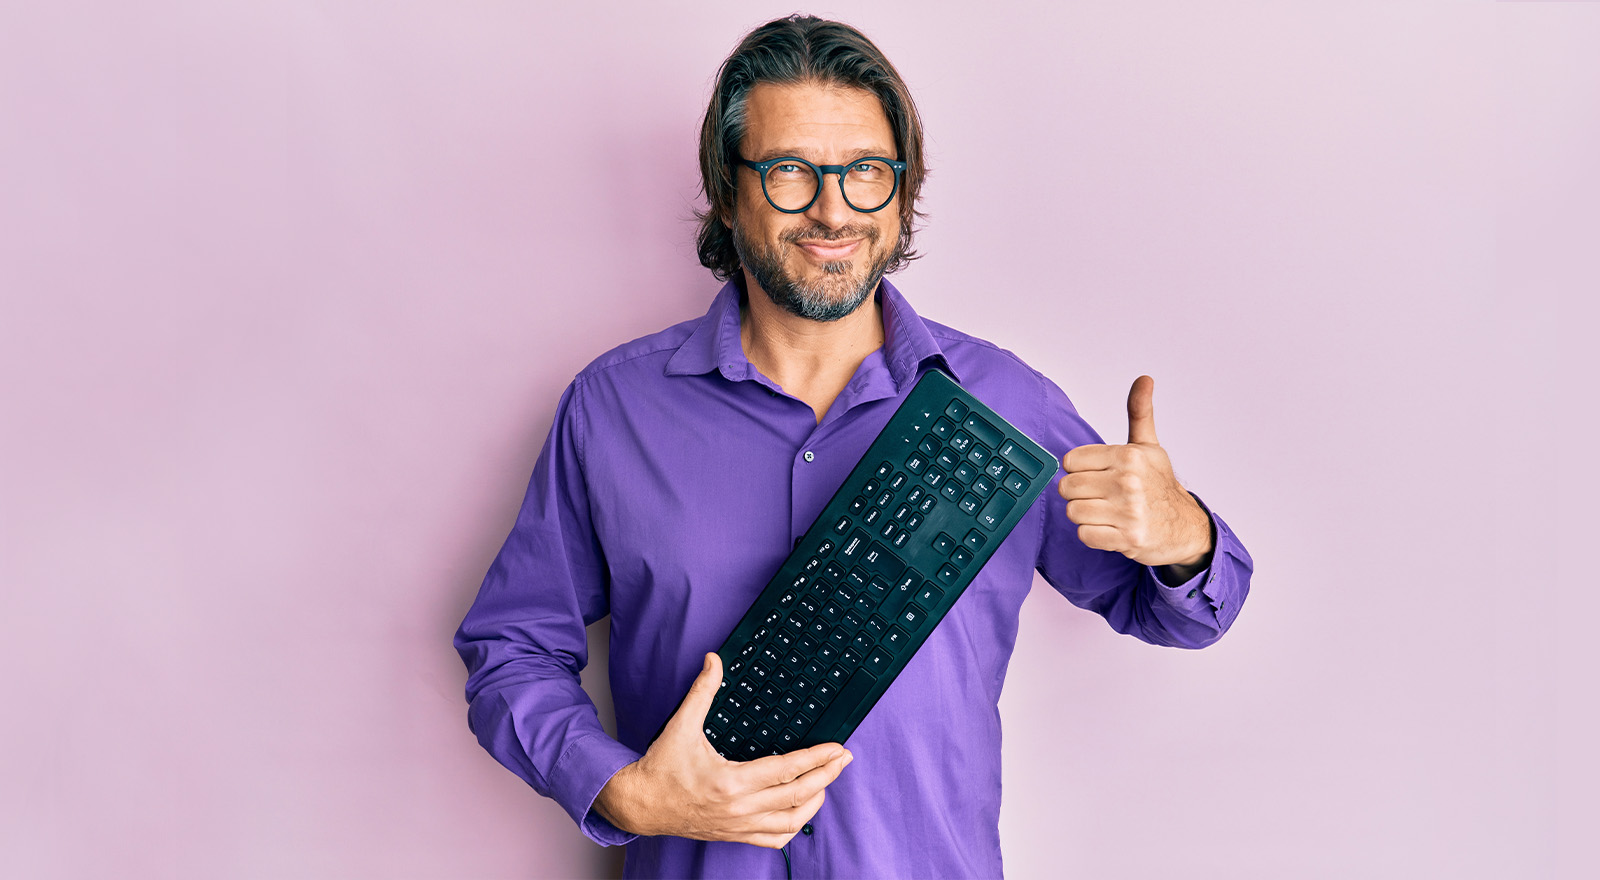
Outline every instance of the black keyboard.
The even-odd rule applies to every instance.
[[[720,649],[725,677],[703,727],[708,740],[727,759],[744,760],[847,740],[1056,473],[1054,457],[942,373],[934,369],[923,376]]]

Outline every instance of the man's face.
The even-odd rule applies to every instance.
[[[774,303],[799,316],[821,321],[837,320],[853,312],[872,292],[899,244],[899,192],[887,207],[873,213],[856,212],[842,197],[838,175],[824,174],[821,192],[809,209],[800,214],[785,214],[772,207],[765,198],[758,172],[738,165],[738,194],[732,228],[735,246],[748,278],[760,286]],[[747,98],[747,128],[741,151],[742,158],[758,162],[785,156],[801,157],[816,165],[845,165],[870,155],[897,159],[892,129],[877,97],[864,89],[810,84],[784,85],[762,83],[753,87]]]

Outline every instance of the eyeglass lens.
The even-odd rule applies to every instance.
[[[896,181],[894,169],[882,161],[866,160],[849,165],[842,179],[844,197],[851,207],[858,211],[868,212],[883,208],[893,195]],[[780,162],[768,168],[764,180],[766,195],[779,210],[796,211],[806,207],[819,195],[819,182],[816,171],[810,166],[797,162]]]

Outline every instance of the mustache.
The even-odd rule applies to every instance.
[[[820,226],[810,226],[787,231],[779,237],[784,243],[795,244],[802,240],[817,241],[835,241],[861,238],[866,240],[871,244],[876,244],[879,237],[879,230],[873,225],[848,225],[834,230],[830,230]]]

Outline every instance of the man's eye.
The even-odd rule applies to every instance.
[[[792,174],[797,173],[801,170],[801,166],[791,163],[784,163],[774,167],[774,170],[784,174]]]

